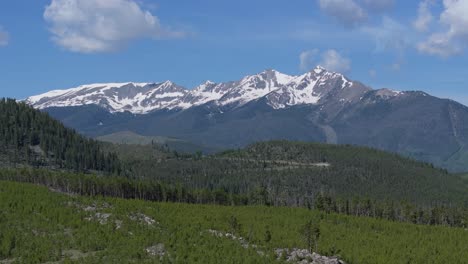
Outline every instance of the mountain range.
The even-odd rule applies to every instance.
[[[317,67],[312,71],[299,76],[290,76],[274,70],[267,70],[261,73],[245,77],[238,81],[223,83],[216,83],[208,81],[191,90],[182,87],[170,81],[159,83],[110,83],[83,85],[76,88],[52,91],[36,96],[29,97],[26,102],[40,109],[55,107],[63,107],[87,105],[98,105],[112,113],[127,111],[136,114],[147,114],[158,110],[169,109],[183,110],[213,102],[218,106],[234,106],[238,107],[257,99],[265,97],[268,104],[274,109],[280,109],[295,105],[308,104],[318,104],[322,99],[326,99],[334,92],[334,98],[345,102],[351,100],[355,100],[357,96],[370,89],[359,83],[350,81],[341,74],[327,71],[321,67]]]
[[[26,103],[43,110],[78,131],[92,137],[96,137],[123,132],[130,132],[145,136],[158,136],[173,137],[215,149],[236,148],[257,141],[280,139],[363,145],[398,153],[420,160],[429,162],[452,171],[468,171],[468,107],[451,100],[437,98],[420,91],[409,91],[401,92],[388,89],[375,90],[357,81],[351,80],[342,74],[330,71],[319,66],[309,72],[298,76],[292,76],[271,70],[248,76],[236,81],[217,83],[209,81],[190,90],[169,81],[158,83],[114,83],[83,85],[72,89],[52,91],[25,99]]]

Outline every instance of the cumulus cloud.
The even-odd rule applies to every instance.
[[[351,68],[351,60],[343,56],[337,51],[333,49],[330,49],[320,53],[320,51],[316,49],[312,49],[314,50],[305,51],[300,54],[300,66],[301,70],[306,71],[312,68],[314,64],[320,65],[328,70],[337,72],[341,72],[343,73],[348,72]]]
[[[364,6],[371,11],[380,12],[386,11],[394,7],[394,0],[362,0]]]
[[[0,25],[0,46],[4,46],[8,45],[9,41],[9,35],[7,31],[5,31]]]
[[[424,32],[428,31],[429,29],[430,24],[432,23],[434,18],[430,9],[433,4],[434,4],[434,0],[425,0],[421,2],[420,3],[418,9],[418,15],[416,19],[413,23],[413,26],[417,31]]]
[[[374,40],[376,45],[375,50],[376,52],[391,51],[396,51],[400,56],[409,45],[410,45],[411,41],[409,38],[409,33],[407,28],[402,24],[390,18],[391,17],[383,16],[381,25],[377,26],[369,27],[363,27],[362,30],[365,33],[371,36]]]
[[[443,3],[444,9],[440,16],[439,25],[445,29],[442,31],[433,33],[423,42],[419,43],[418,48],[420,52],[441,57],[449,57],[461,53],[468,45],[468,0],[444,0]]]
[[[363,24],[366,22],[369,15],[368,13],[379,13],[387,11],[393,8],[395,0],[318,0],[319,7],[323,12],[332,17],[338,22],[344,26],[350,28],[358,26]]]
[[[317,55],[319,54],[319,51],[316,49],[312,50],[310,50],[301,52],[300,57],[299,55],[300,63],[300,68],[302,71],[306,71],[310,70],[310,68],[314,66],[311,66],[315,63]]]
[[[325,68],[332,71],[341,72],[348,72],[351,68],[351,62],[349,58],[344,57],[335,50],[331,49],[326,51],[322,54],[322,59],[320,63],[319,64]]]
[[[133,40],[143,38],[154,38],[181,37],[184,33],[171,31],[161,26],[159,19],[148,11],[144,10],[138,3],[132,0],[52,0],[52,2],[47,6],[43,15],[45,20],[49,23],[53,41],[63,48],[75,52],[86,53],[107,52],[117,50],[125,46]]]
[[[431,55],[435,55],[441,57],[449,57],[461,53],[463,49],[461,44],[456,43],[449,34],[445,33],[435,33],[430,35],[426,41],[419,43],[417,47],[420,52]]]
[[[367,20],[367,15],[364,9],[353,0],[318,0],[319,5],[320,9],[328,15],[334,18],[338,22],[344,26],[350,28],[357,26],[361,24]]]

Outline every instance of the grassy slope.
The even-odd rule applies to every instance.
[[[144,248],[163,242],[170,256],[162,262],[187,263],[272,263],[273,248],[284,247],[305,247],[298,230],[309,219],[320,219],[320,214],[303,209],[256,207],[228,207],[156,203],[131,200],[104,198],[73,197],[48,191],[46,188],[27,184],[0,182],[0,259],[17,260],[18,263],[34,263],[63,260],[62,254],[69,254],[75,258],[82,257],[77,263],[127,263],[131,261],[142,263],[151,263],[158,262],[159,258],[149,257]],[[403,224],[365,218],[358,218],[336,215],[324,215],[320,222],[321,236],[319,244],[319,252],[326,255],[336,251],[349,263],[464,263],[468,256],[465,246],[468,242],[468,231],[464,229],[422,226]],[[244,249],[238,242],[225,238],[216,238],[205,231],[209,229],[228,231],[230,216],[235,216],[242,226],[240,234],[244,237],[251,237],[251,241],[271,257],[262,257],[253,249]],[[148,225],[142,220],[132,220],[129,216],[141,213],[157,221],[154,225]],[[95,216],[97,212],[111,214],[106,223],[101,224],[96,220],[85,220],[90,216]],[[268,244],[263,240],[267,229],[271,231],[272,239]],[[84,210],[87,206],[96,207],[95,211]],[[116,229],[116,221],[122,221],[121,227]]]

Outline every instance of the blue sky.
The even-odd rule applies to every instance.
[[[83,84],[99,82],[154,82],[171,80],[190,89],[206,80],[219,81],[236,80],[246,75],[272,68],[288,74],[299,74],[320,64],[332,70],[343,72],[349,77],[376,88],[386,87],[398,90],[423,90],[440,97],[451,98],[468,105],[468,19],[468,0],[417,0],[411,1],[377,0],[238,0],[234,1],[220,0],[17,0],[0,2],[0,96],[21,98],[55,89],[68,88]]]

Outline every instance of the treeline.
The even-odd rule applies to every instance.
[[[102,176],[90,174],[81,174],[62,171],[53,171],[45,169],[41,169],[22,168],[20,169],[0,169],[0,180],[12,181],[37,184],[49,187],[51,190],[71,194],[94,196],[105,196],[129,199],[136,199],[152,201],[207,204],[230,205],[247,205],[249,200],[247,196],[237,195],[231,195],[223,190],[190,190],[179,184],[172,185],[152,180],[137,180],[124,177],[114,176]]]
[[[121,174],[121,165],[117,156],[112,153],[104,153],[96,141],[86,138],[80,135],[73,130],[65,127],[59,122],[51,118],[48,114],[36,110],[24,103],[18,102],[12,99],[3,99],[0,99],[0,161],[4,166],[15,167],[22,164],[28,164],[35,167],[45,167],[63,169],[69,169],[81,172],[100,171],[117,174]]]
[[[48,170],[26,169],[2,169],[0,173],[0,180],[23,182],[45,185],[55,191],[90,196],[106,196],[130,199],[136,199],[152,201],[200,204],[229,205],[241,206],[250,205],[257,205],[272,206],[274,202],[266,189],[259,187],[248,193],[242,194],[230,193],[223,189],[210,190],[206,189],[188,189],[179,184],[171,185],[152,180],[134,180],[123,177],[98,176],[94,175],[63,172],[55,172]],[[435,206],[418,206],[408,202],[382,201],[359,197],[355,197],[351,199],[337,198],[333,196],[321,193],[317,193],[313,199],[306,201],[305,207],[329,213],[338,213],[347,215],[371,217],[394,221],[428,225],[439,225],[463,227],[468,227],[468,209],[460,207]]]
[[[383,201],[373,200],[368,198],[356,197],[352,199],[343,199],[324,194],[318,194],[314,201],[313,207],[309,206],[311,208],[329,213],[336,213],[349,215],[370,217],[400,222],[407,222],[415,224],[432,225],[439,225],[463,227],[468,227],[468,209],[461,207],[454,207],[442,205],[424,206],[418,206],[406,201]]]

